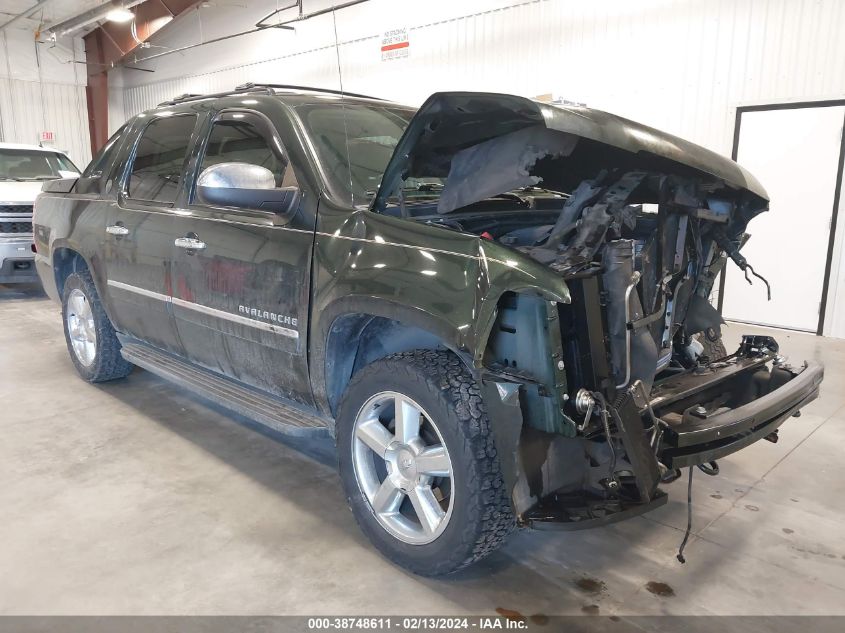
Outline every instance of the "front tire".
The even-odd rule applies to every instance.
[[[116,336],[115,331],[104,310],[90,273],[86,270],[73,273],[66,279],[63,290],[62,309],[65,336],[69,352],[73,363],[81,377],[89,382],[102,382],[125,377],[131,372],[133,366],[120,355],[121,346]]]
[[[515,525],[479,388],[459,359],[449,351],[419,350],[388,356],[369,365],[354,376],[342,400],[337,419],[339,468],[348,503],[362,531],[386,557],[414,573],[431,576],[453,573],[485,557],[501,545]]]
[[[722,334],[720,328],[709,328],[700,334],[699,340],[704,348],[702,354],[708,358],[711,362],[720,360],[728,356],[728,354],[722,338]]]

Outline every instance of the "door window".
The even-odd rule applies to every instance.
[[[127,197],[134,199],[172,205],[176,200],[183,171],[183,164],[196,121],[196,115],[178,115],[156,119],[144,129],[138,144],[130,174],[127,190]]]
[[[103,172],[106,170],[115,154],[121,138],[126,129],[126,125],[124,125],[108,139],[106,143],[94,157],[85,169],[81,177],[84,178],[99,178],[103,176]]]
[[[276,187],[295,187],[297,183],[293,170],[285,155],[278,138],[261,128],[269,127],[257,115],[235,112],[228,112],[222,114],[213,124],[199,173],[216,164],[234,162],[261,166],[271,171],[274,175]]]

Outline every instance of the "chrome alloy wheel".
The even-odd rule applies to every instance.
[[[68,296],[68,303],[66,311],[66,326],[70,337],[73,350],[79,362],[86,367],[91,366],[95,359],[97,342],[96,331],[93,314],[90,303],[84,293],[78,289],[73,289]]]
[[[356,417],[353,431],[352,462],[358,486],[368,501],[375,517],[381,526],[393,536],[405,543],[416,545],[431,543],[441,535],[448,524],[454,505],[454,494],[452,482],[452,464],[441,434],[431,417],[413,400],[397,392],[381,392],[370,398],[363,406]]]

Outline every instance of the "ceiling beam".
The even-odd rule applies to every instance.
[[[0,26],[0,32],[10,27],[19,21],[29,17],[46,4],[53,0],[37,0],[35,5],[15,16]]]

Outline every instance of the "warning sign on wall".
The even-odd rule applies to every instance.
[[[381,42],[381,49],[382,61],[385,61],[406,58],[409,56],[410,45],[407,28],[400,28],[391,30],[384,32]]]

